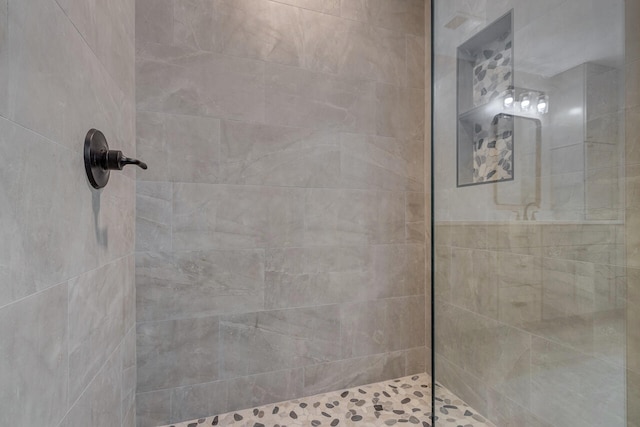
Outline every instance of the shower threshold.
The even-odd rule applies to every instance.
[[[427,374],[420,374],[333,392],[216,415],[206,418],[173,424],[164,427],[235,426],[242,427],[340,426],[389,426],[400,424],[431,427],[431,377]],[[437,383],[436,388],[436,427],[496,427],[447,389]]]

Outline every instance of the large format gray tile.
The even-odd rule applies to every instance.
[[[11,0],[9,9],[11,14],[7,43],[11,50],[7,117],[30,129],[78,152],[82,151],[82,143],[87,132],[91,126],[104,130],[112,146],[128,148],[133,145],[131,120],[133,116],[131,93],[125,94],[118,84],[123,82],[114,80],[58,4],[49,0],[41,0],[26,2]],[[120,67],[131,67],[133,60],[133,50],[116,61],[109,59],[109,66]],[[123,44],[130,42],[122,39]]]
[[[173,205],[173,249],[178,251],[226,248],[254,248],[299,246],[303,240],[303,190],[252,186],[231,186],[196,184],[174,184]]]
[[[174,4],[173,0],[135,0],[135,43],[146,43],[171,44],[174,39]]]
[[[136,389],[136,381],[137,377],[136,366],[136,329],[134,325],[127,333],[123,339],[121,345],[121,396],[123,420],[123,427],[131,425],[131,418],[133,418],[133,425],[135,425]]]
[[[394,352],[390,353],[373,355],[359,358],[342,360],[323,364],[317,364],[309,366],[304,369],[304,395],[311,395],[372,383],[388,378],[394,378],[404,375],[406,363],[405,352]]]
[[[313,10],[333,15],[340,15],[340,0],[279,0],[280,3],[288,4],[294,6],[301,8]]]
[[[640,398],[640,375],[632,371],[628,370],[626,372],[626,388],[627,402],[638,402]],[[631,404],[627,404],[626,412],[627,422],[627,427],[636,427],[640,426],[640,409],[637,405]]]
[[[170,251],[172,243],[171,241],[172,204],[173,191],[171,182],[156,182],[136,181],[136,220],[135,224],[136,228],[136,251]]]
[[[376,246],[298,248],[269,250],[267,255],[266,286],[266,304],[268,308],[283,308],[370,300],[383,298],[425,294],[424,270],[424,249],[417,245],[380,245]]]
[[[298,398],[303,395],[303,370],[300,368],[261,374],[236,378],[228,381],[228,410],[233,410],[255,406],[256,404],[273,403]]]
[[[105,67],[109,74],[127,96],[132,100],[134,95],[134,54],[135,0],[124,0],[109,2],[104,2],[97,0],[59,0],[57,1],[99,60]]]
[[[256,121],[262,121],[264,117],[265,98],[264,81],[264,62],[248,59],[231,57],[209,52],[194,52],[184,48],[159,45],[146,45],[142,48],[138,48],[136,91],[138,111],[148,111]]]
[[[82,275],[69,281],[69,397],[72,402],[79,397],[82,392],[119,344],[125,333],[124,317],[126,281],[128,272],[126,257]]]
[[[341,345],[344,357],[348,358],[408,349],[425,345],[425,300],[414,296],[357,303],[345,304],[341,306],[340,317],[342,328]]]
[[[377,245],[372,247],[372,254],[373,265],[369,290],[369,299],[421,295],[426,294],[425,281],[426,276],[425,267],[425,251],[422,245],[410,244],[412,245]]]
[[[342,16],[347,18],[371,23],[373,25],[397,31],[418,35],[424,35],[425,27],[425,15],[424,10],[425,6],[425,2],[421,0],[341,0],[341,10]]]
[[[471,249],[453,248],[451,262],[454,267],[451,272],[451,290],[455,304],[482,315],[496,319],[498,315],[498,283],[493,276],[495,264],[494,256],[491,252]]]
[[[14,159],[11,165],[1,171],[4,179],[0,194],[7,207],[0,229],[6,243],[0,251],[1,264],[0,275],[7,277],[12,285],[2,289],[0,293],[0,305],[40,290],[124,256],[133,251],[133,236],[134,182],[123,175],[113,175],[109,187],[98,193],[92,193],[89,189],[81,156],[36,134],[2,119],[0,125],[3,131],[0,148]],[[42,176],[47,176],[47,183],[42,185]]]
[[[340,146],[334,133],[319,130],[274,126],[233,121],[223,121],[221,132],[221,161],[222,179],[224,183],[304,187],[338,187],[340,179]]]
[[[383,84],[378,83],[376,89],[376,130],[378,135],[398,138],[404,141],[424,141],[425,101],[423,91],[413,88]]]
[[[375,83],[351,78],[341,78],[326,74],[273,64],[267,64],[265,72],[265,100],[268,107],[265,116],[265,121],[278,125],[363,133],[372,133],[375,129]]]
[[[218,353],[220,345],[218,322],[217,316],[207,318],[171,320],[167,321],[139,323],[137,329],[137,352],[138,392],[143,392],[179,386],[209,382],[219,379],[219,360]]]
[[[625,426],[625,372],[623,367],[614,367],[602,361],[572,350],[560,344],[534,337],[532,342],[531,375],[531,408],[533,413],[555,425],[578,426]]]
[[[133,210],[133,182],[126,177],[117,176],[112,179],[111,187],[100,193],[92,193],[88,188],[81,158],[71,151],[19,126],[2,119],[0,125],[3,135],[0,141],[0,150],[15,160],[2,170],[3,184],[0,190],[0,196],[7,206],[0,228],[5,243],[0,251],[1,264],[0,273],[11,286],[4,287],[0,293],[0,305],[4,304],[55,284],[131,252],[133,225],[130,220]],[[41,180],[43,175],[47,175],[47,185],[42,185]],[[53,227],[52,218],[56,219]],[[40,155],[33,156],[34,151]]]
[[[195,50],[207,50],[234,56],[259,59],[267,61],[297,66],[302,63],[303,43],[303,29],[299,9],[276,2],[261,0],[199,0],[186,3],[174,0],[174,42],[178,45],[187,46]]]
[[[332,189],[311,189],[306,192],[305,206],[305,243],[312,246],[319,245],[355,245],[381,243],[403,243],[405,239],[404,194],[396,192]]]
[[[220,180],[220,141],[220,120],[204,117],[195,117],[181,115],[137,112],[137,156],[145,161],[149,165],[150,169],[138,177],[147,181],[161,181],[184,182],[215,183]]]
[[[268,309],[337,304],[345,301],[364,300],[373,297],[370,288],[372,276],[373,254],[368,246],[339,247],[329,246],[329,247],[272,249],[267,250],[265,278],[265,305]]]
[[[504,394],[508,394],[512,400],[525,406],[529,405],[529,378],[530,368],[529,364],[531,348],[530,335],[517,329],[500,324],[496,321],[447,304],[441,304],[440,308],[436,310],[437,322],[440,326],[436,329],[436,341],[440,346],[439,351],[446,359],[483,381],[490,387]]]
[[[339,306],[323,306],[319,307],[269,311],[255,313],[228,315],[222,317],[220,323],[223,350],[221,369],[224,378],[231,378],[272,371],[287,369],[336,360],[342,356],[338,344],[340,337]]]
[[[0,381],[3,385],[0,389],[0,425],[39,425],[56,424],[66,414],[68,402],[68,360],[67,343],[68,339],[67,320],[67,284],[64,283],[0,309],[0,352],[3,356],[0,360]]]
[[[424,166],[419,163],[422,158],[422,146],[394,138],[354,134],[340,134],[340,170],[341,186],[348,188],[421,191],[423,187],[423,179]]]
[[[203,317],[227,313],[249,312],[264,309],[264,252],[260,250],[230,250],[228,251],[208,251],[164,253],[154,252],[137,253],[136,258],[137,311],[139,322],[175,319],[187,316],[192,317]]]
[[[136,418],[138,427],[156,427],[166,422],[171,419],[171,401],[172,389],[163,390],[140,393],[136,393]]]
[[[80,427],[89,425],[99,427],[110,427],[122,425],[122,408],[121,391],[122,371],[120,351],[115,351],[90,383],[80,397],[71,408],[59,427]]]
[[[424,37],[419,37],[408,35],[406,38],[406,49],[407,71],[406,86],[420,88],[425,88],[425,73],[426,71],[425,58],[427,51]]]
[[[197,418],[203,418],[212,414],[216,414],[226,412],[228,407],[227,403],[228,397],[228,384],[224,381],[213,382],[193,385],[176,388],[171,389],[171,417],[162,421],[167,422],[177,422]]]
[[[7,102],[8,80],[9,73],[8,48],[7,38],[8,30],[8,0],[2,0],[0,3],[0,116],[7,117]]]
[[[324,14],[308,11],[302,11],[302,22],[304,30],[304,66],[310,70],[334,73],[347,77],[376,81],[393,84],[403,84],[406,77],[406,62],[405,39],[403,34],[390,31],[359,22],[355,22]]]

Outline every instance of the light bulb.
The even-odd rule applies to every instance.
[[[541,95],[538,97],[537,104],[537,112],[540,114],[544,114],[548,112],[548,97],[545,95]]]
[[[510,91],[508,91],[505,96],[503,102],[505,108],[511,108],[513,105],[514,101],[514,97],[512,92]]]
[[[520,104],[522,110],[524,111],[528,111],[530,107],[531,103],[531,101],[529,96],[528,94],[522,96]]]

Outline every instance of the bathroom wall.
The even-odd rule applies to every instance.
[[[0,159],[0,305],[0,426],[135,426],[135,337],[134,232],[135,172],[114,173],[107,188],[98,192],[92,190],[85,175],[82,152],[85,135],[92,126],[104,131],[112,147],[135,155],[134,56],[134,5],[132,0],[95,1],[53,0],[0,0]]]
[[[435,126],[436,140],[448,142],[438,145],[440,161],[435,163],[437,210],[450,221],[505,221],[523,219],[525,205],[535,200],[535,185],[539,190],[540,200],[535,208],[537,220],[558,221],[599,220],[622,220],[621,211],[616,208],[624,197],[621,170],[617,164],[623,152],[622,111],[623,97],[619,58],[624,56],[622,14],[623,1],[617,0],[609,3],[593,2],[581,9],[578,2],[554,0],[533,3],[522,0],[500,0],[478,1],[461,0],[437,7],[438,36],[436,47],[438,72],[435,84],[439,107],[436,112],[436,122],[444,123],[458,114],[454,93],[457,86],[455,49],[484,27],[514,8],[514,83],[516,87],[542,91],[549,96],[549,112],[543,116],[539,152],[536,156],[536,130],[533,122],[517,119],[514,127],[515,179],[495,187],[489,185],[456,188],[456,174],[450,170],[456,162],[456,131],[455,125]],[[445,27],[457,17],[467,19],[458,28]],[[588,40],[579,50],[569,46],[579,39]],[[587,28],[610,28],[597,33],[584,34]]]
[[[137,147],[139,156],[149,162],[150,170],[138,175],[136,260],[138,373],[138,426],[153,426],[425,371],[426,367],[425,220],[424,180],[425,72],[425,9],[423,0],[286,0],[136,0]]]
[[[446,20],[438,24],[435,88],[435,211],[436,379],[499,426],[638,426],[638,377],[631,365],[640,350],[632,344],[637,322],[633,293],[636,285],[631,268],[637,242],[637,226],[633,221],[633,199],[637,191],[630,168],[638,139],[637,119],[630,115],[637,95],[635,38],[627,42],[626,88],[624,84],[623,17],[635,16],[627,26],[627,34],[637,35],[638,8],[622,2],[487,0],[458,31],[445,28]],[[542,146],[539,172],[542,203],[534,221],[523,221],[526,203],[499,206],[503,184],[458,189],[447,172],[456,161],[450,154],[455,135],[455,105],[448,93],[455,88],[455,55],[446,52],[513,7],[515,24],[514,49],[516,86],[543,90],[550,95],[550,113],[542,118]],[[522,131],[531,131],[523,126],[514,135],[515,157],[527,154]],[[625,90],[627,98],[627,118],[620,113]],[[534,194],[534,189],[523,187],[525,196]],[[442,17],[450,13],[444,5]]]
[[[627,427],[640,427],[640,332],[638,328],[640,319],[640,201],[637,197],[640,193],[640,30],[640,0],[626,0],[625,27],[626,38],[625,75],[626,86],[625,111],[625,184],[626,203],[625,218],[626,253],[627,299],[626,322],[627,326],[626,347]]]
[[[625,317],[627,281],[624,264],[625,241],[623,224],[486,223],[438,223],[436,230],[436,379],[499,426],[625,426]]]

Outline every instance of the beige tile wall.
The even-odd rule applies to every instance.
[[[424,0],[290,0],[136,0],[137,150],[151,168],[137,183],[137,239],[136,272],[138,323],[138,425],[148,427],[424,371],[426,367],[425,167],[425,9]]]

